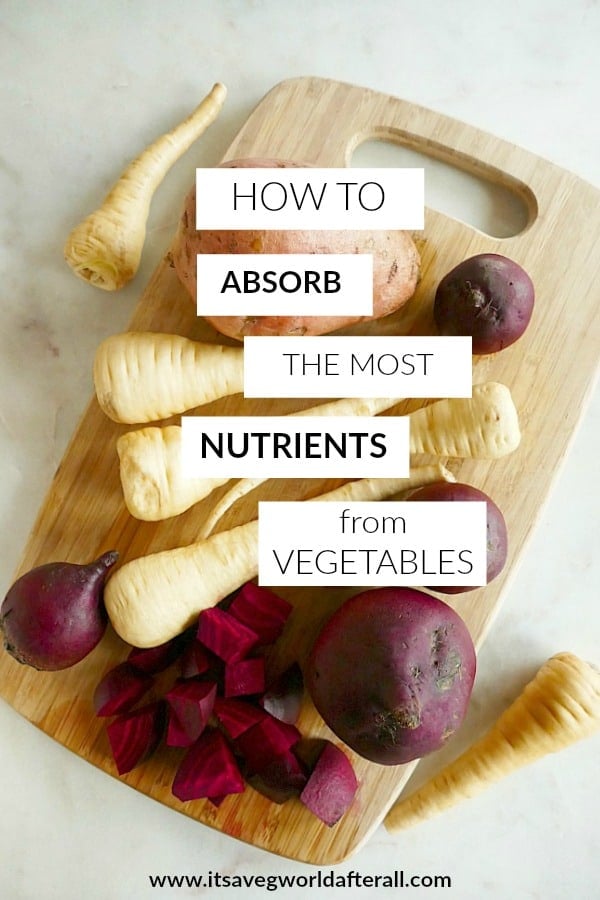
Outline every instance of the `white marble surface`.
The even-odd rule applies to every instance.
[[[0,21],[0,253],[3,326],[0,332],[0,523],[0,589],[3,596],[43,495],[91,390],[90,365],[98,340],[126,325],[136,299],[168,242],[193,165],[213,165],[259,97],[282,78],[312,74],[349,81],[408,98],[511,140],[600,185],[599,53],[600,5],[594,0],[506,0],[502,3],[388,0],[305,2],[298,8],[281,0],[175,0],[171,3],[3,0]],[[136,794],[54,743],[0,701],[0,895],[8,900],[201,896],[241,897],[241,890],[150,889],[149,873],[311,874],[313,869],[240,844]],[[454,888],[446,893],[462,900],[591,899],[600,895],[598,848],[598,742],[596,738],[536,764],[478,798],[398,838],[381,830],[337,872],[388,873],[394,870],[451,876]],[[595,395],[512,589],[480,657],[480,672],[464,740],[481,730],[516,691],[524,663],[534,665],[561,648],[598,660],[600,573],[598,499],[599,394]],[[156,195],[142,268],[136,282],[116,297],[91,289],[74,279],[62,261],[61,248],[70,226],[93,206],[124,163],[157,133],[184,114],[214,80],[224,80],[230,91],[225,113],[190,159],[180,162]],[[393,889],[315,890],[314,896],[393,896]],[[278,896],[307,896],[306,889],[279,889]],[[266,889],[254,887],[246,895],[265,896]]]

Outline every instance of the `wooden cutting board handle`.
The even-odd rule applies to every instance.
[[[553,197],[560,170],[556,169],[556,179],[551,177],[553,168],[549,162],[541,166],[538,157],[473,127],[402,99],[345,83],[317,78],[297,78],[281,82],[272,89],[255,109],[227,152],[225,159],[254,155],[273,156],[296,159],[298,149],[293,139],[286,141],[285,136],[290,131],[280,127],[280,119],[289,115],[290,108],[308,110],[310,118],[305,124],[318,136],[303,153],[305,161],[315,165],[344,167],[349,165],[355,149],[365,141],[379,139],[406,146],[465,171],[493,184],[503,186],[517,195],[525,204],[528,215],[528,229],[532,226],[541,207]],[[259,108],[268,103],[270,128],[266,128]]]

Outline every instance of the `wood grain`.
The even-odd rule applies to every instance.
[[[449,463],[457,477],[490,493],[505,513],[510,536],[510,559],[504,574],[487,587],[450,600],[468,624],[477,646],[485,639],[570,444],[592,388],[600,344],[596,282],[600,266],[600,192],[573,175],[492,136],[399,99],[342,83],[315,78],[300,78],[278,84],[254,110],[226,154],[226,158],[260,155],[293,159],[322,166],[345,166],[358,143],[377,137],[411,146],[514,190],[526,204],[529,220],[524,232],[510,239],[495,239],[435,211],[427,210],[424,234],[416,235],[423,258],[422,282],[406,310],[368,327],[348,329],[346,333],[431,333],[433,288],[445,272],[465,257],[484,251],[504,253],[522,264],[536,284],[536,306],[530,328],[521,340],[497,355],[474,359],[474,381],[497,380],[510,386],[520,417],[524,440],[513,455],[497,461]],[[179,517],[163,523],[139,523],[130,517],[122,503],[115,448],[116,437],[126,429],[107,420],[92,399],[57,471],[23,553],[16,575],[38,564],[56,559],[84,562],[115,547],[124,559],[193,541],[214,496]],[[218,810],[202,800],[182,805],[169,791],[178,753],[165,750],[122,780],[153,798],[223,832],[273,852],[316,864],[331,864],[346,858],[368,839],[402,789],[414,766],[381,767],[352,756],[361,785],[354,806],[334,828],[324,827],[296,801],[276,806],[249,788],[242,795],[227,799]],[[18,665],[7,653],[0,653],[0,693],[15,709],[61,743],[111,775],[116,776],[102,722],[94,718],[91,706],[92,689],[103,672],[126,655],[127,647],[110,631],[97,649],[78,666],[60,673],[39,673]],[[165,258],[143,292],[129,328],[173,332],[209,341],[223,340],[199,319]],[[271,663],[275,669],[297,658],[302,662],[322,622],[354,589],[282,589],[296,611]],[[254,517],[257,498],[288,499],[318,492],[325,484],[271,481],[228,514],[225,525]],[[310,404],[299,401],[246,401],[236,396],[212,405],[218,414],[284,412]],[[307,736],[331,736],[307,699],[299,725]],[[411,402],[398,406],[393,413],[404,413],[419,404]]]

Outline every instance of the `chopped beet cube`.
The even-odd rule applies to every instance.
[[[209,728],[205,730],[193,745],[188,749],[177,770],[172,787],[173,794],[181,800],[185,801],[202,798],[210,798],[214,802],[230,794],[243,792],[245,785],[234,756],[223,735],[218,730]]]
[[[350,761],[343,751],[328,740],[305,787],[300,795],[300,801],[329,827],[336,824],[352,803],[358,787],[358,783]]]
[[[186,679],[193,678],[210,672],[215,657],[195,638],[186,647],[181,657],[180,668],[181,676]]]
[[[153,680],[152,676],[137,669],[128,662],[124,662],[115,666],[105,674],[96,687],[93,698],[95,712],[99,717],[111,716],[130,710],[153,685]]]
[[[230,698],[217,697],[214,703],[213,712],[220,723],[233,740],[245,731],[254,725],[266,715],[264,710],[247,701]]]
[[[136,710],[122,714],[113,720],[107,727],[108,736],[112,752],[119,774],[125,774],[149,758],[159,744],[164,732],[166,716],[166,703],[161,700],[147,705]]]
[[[293,608],[291,604],[268,589],[258,586],[252,582],[247,582],[235,596],[228,608],[228,613],[253,630],[259,637],[261,644],[271,644],[278,638]]]
[[[263,692],[265,687],[265,678],[264,659],[260,657],[237,660],[226,664],[225,670],[224,693],[227,698],[237,696],[259,694]]]
[[[199,616],[197,638],[204,646],[228,663],[245,657],[253,647],[257,645],[259,639],[256,632],[225,611],[216,607],[201,611]]]
[[[215,682],[186,680],[177,683],[167,692],[166,697],[169,708],[169,717],[166,742],[168,746],[187,747],[194,743],[202,733],[208,723],[212,711],[217,690],[217,686]]]
[[[291,798],[300,794],[307,782],[307,775],[304,768],[292,751],[288,751],[267,761],[260,771],[251,774],[248,778],[250,785],[273,801],[280,804]]]
[[[260,703],[266,711],[280,720],[293,724],[298,720],[300,713],[304,688],[302,671],[298,663],[294,662],[272,683],[260,699]]]
[[[291,748],[300,740],[301,734],[295,726],[282,722],[266,713],[257,723],[239,735],[235,741],[235,746],[244,759],[249,774],[256,774],[264,770],[266,765],[273,760],[286,755]]]
[[[156,647],[144,648],[133,648],[127,658],[129,663],[142,671],[153,674],[163,671],[171,665],[182,653],[190,638],[189,632],[185,632]]]

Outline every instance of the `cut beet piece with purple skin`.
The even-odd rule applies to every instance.
[[[115,666],[107,672],[96,686],[93,697],[93,704],[97,716],[102,717],[112,716],[130,710],[149,690],[153,684],[152,676],[137,669],[128,662],[124,662]]]
[[[307,774],[301,763],[291,750],[268,761],[260,771],[248,776],[248,783],[256,790],[274,802],[280,804],[300,794],[307,782]]]
[[[166,720],[166,703],[161,700],[149,704],[136,710],[122,714],[113,720],[107,727],[107,732],[114,760],[120,775],[127,773],[148,759],[159,745],[164,732]]]
[[[227,663],[242,659],[258,644],[259,638],[256,632],[233,616],[221,609],[215,607],[201,611],[198,621],[197,639],[206,647]]]
[[[228,608],[228,613],[250,628],[258,634],[261,644],[272,644],[279,637],[293,608],[291,604],[268,589],[258,586],[252,582],[247,582],[235,596]]]
[[[194,743],[206,728],[212,712],[217,690],[216,683],[208,681],[195,681],[187,680],[176,683],[165,695],[168,704],[169,714],[166,742],[168,746],[179,747],[187,747]]]
[[[265,678],[264,659],[260,657],[239,660],[225,665],[224,693],[226,698],[261,694],[265,688]]]
[[[141,671],[151,674],[155,674],[165,670],[180,657],[193,634],[187,631],[156,647],[144,648],[133,648],[128,656],[127,661]]]
[[[336,824],[352,804],[358,787],[358,783],[350,761],[343,751],[331,742],[327,742],[304,789],[300,795],[301,802],[322,821],[330,827]]]
[[[235,739],[258,722],[267,715],[263,709],[250,702],[233,698],[217,697],[214,702],[213,713],[231,738]]]
[[[296,661],[280,674],[276,680],[272,683],[260,699],[260,703],[264,709],[276,718],[291,724],[295,724],[299,717],[302,703],[304,687],[302,670]]]
[[[244,731],[235,741],[236,748],[245,761],[247,769],[249,775],[259,773],[264,770],[265,766],[273,760],[286,755],[301,738],[301,734],[295,726],[283,722],[265,713],[264,717],[252,727]]]
[[[186,801],[203,798],[212,798],[215,803],[227,795],[243,792],[245,784],[234,756],[224,736],[218,730],[210,728],[205,730],[194,744],[187,751],[177,770],[172,786],[172,792],[179,800]]]

